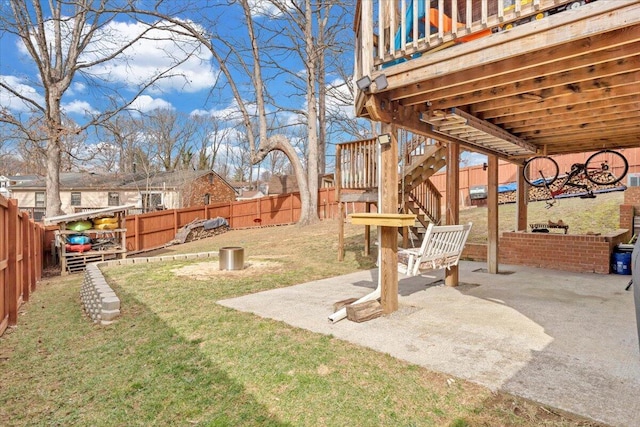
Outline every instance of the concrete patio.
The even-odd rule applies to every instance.
[[[365,271],[221,301],[221,305],[285,322],[293,326],[337,337],[430,369],[468,380],[615,426],[640,426],[640,351],[637,335],[633,294],[624,290],[631,276],[569,273],[562,271],[515,266],[501,266],[501,274],[487,274],[484,263],[460,262],[460,287],[451,288],[441,285],[442,271],[432,275],[400,280],[400,309],[393,314],[362,323],[355,323],[345,319],[332,325],[328,320],[334,302],[351,297],[361,297],[375,288],[377,270]]]

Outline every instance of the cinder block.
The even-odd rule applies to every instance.
[[[107,311],[111,310],[115,310],[119,311],[120,307],[120,300],[114,295],[115,296],[102,299],[102,304],[101,304],[103,313],[106,309]]]
[[[106,320],[109,321],[113,320],[119,316],[120,314],[120,310],[102,310],[100,314],[102,320]]]

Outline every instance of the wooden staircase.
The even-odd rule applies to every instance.
[[[401,205],[398,209],[404,213],[414,213],[417,217],[415,226],[408,228],[420,241],[429,223],[440,224],[441,220],[441,194],[429,179],[434,174],[446,165],[446,147],[436,143],[428,139],[420,138],[407,145],[405,156],[406,165],[399,184],[399,198]]]
[[[410,141],[406,143],[399,163],[403,169],[399,180],[399,212],[416,214],[417,218],[416,225],[409,228],[416,237],[421,238],[429,223],[440,224],[441,220],[441,195],[428,178],[434,174],[446,165],[446,148],[432,139],[421,137],[415,137]],[[339,144],[336,150],[336,190],[337,200],[342,203],[353,202],[377,203],[377,138],[363,140]]]
[[[402,172],[399,178],[399,212],[415,214],[417,218],[414,226],[407,228],[420,241],[430,223],[441,224],[441,195],[428,178],[446,165],[446,148],[433,140],[421,137],[416,137],[406,144],[399,162]],[[340,218],[344,218],[346,208],[349,202],[358,202],[365,203],[368,212],[372,204],[377,204],[378,188],[377,165],[378,142],[376,137],[364,140],[344,143],[336,145],[335,186]],[[344,254],[344,221],[340,221],[338,259],[342,261]],[[369,255],[370,239],[369,226],[365,224],[365,255]],[[409,233],[404,229],[398,231],[402,232],[404,247],[408,244]]]

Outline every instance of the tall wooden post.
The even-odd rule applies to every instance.
[[[487,255],[487,268],[489,273],[498,274],[498,158],[494,155],[488,155],[488,195],[487,199],[488,209],[488,232]]]
[[[384,313],[390,313],[398,310],[398,279],[397,262],[398,232],[396,227],[381,227],[380,236],[380,246],[381,256],[379,273],[381,282],[381,303]],[[398,174],[397,170],[398,156],[398,144],[396,127],[390,124],[381,123],[381,133],[388,133],[391,137],[390,143],[381,145],[380,179],[379,186],[381,191],[380,212],[388,214],[397,214],[398,204]]]
[[[19,231],[17,199],[8,199],[8,229],[9,235],[5,237],[8,241],[7,275],[5,294],[6,301],[8,302],[8,325],[16,325],[19,306],[19,300],[21,297],[21,292],[20,282],[22,278],[18,271],[18,261],[17,256],[20,240],[18,236]]]
[[[517,170],[517,174],[516,181],[517,179],[516,208],[516,231],[526,231],[527,227],[527,212],[529,186],[524,179],[523,173],[524,169],[523,165],[518,165]]]
[[[447,146],[446,192],[446,211],[445,216],[447,225],[459,224],[459,162],[460,150],[458,142],[449,142]],[[453,266],[445,271],[445,286],[458,286],[459,282],[459,277],[458,266]]]
[[[338,225],[339,229],[338,248],[338,261],[343,261],[344,257],[344,220],[345,222],[344,213],[344,207],[343,203],[339,201],[338,204]]]

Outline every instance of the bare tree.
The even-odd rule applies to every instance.
[[[28,107],[30,116],[40,116],[46,133],[46,204],[48,216],[59,215],[61,211],[59,180],[63,139],[114,116],[117,112],[130,105],[141,93],[164,77],[172,76],[175,68],[189,57],[189,51],[179,58],[173,57],[173,64],[166,69],[158,71],[137,85],[131,97],[123,98],[118,88],[111,87],[112,92],[103,94],[108,98],[109,107],[79,128],[66,126],[63,120],[61,101],[73,82],[79,75],[94,88],[102,87],[106,92],[105,77],[92,70],[116,58],[126,60],[127,49],[146,37],[154,30],[166,29],[165,22],[146,23],[140,32],[128,40],[116,40],[109,30],[109,24],[122,13],[136,20],[136,2],[123,2],[121,8],[114,6],[114,2],[95,0],[51,0],[47,2],[22,0],[9,0],[2,3],[0,17],[0,31],[15,35],[21,40],[38,70],[38,80],[33,82],[34,87],[38,86],[42,89],[34,94],[27,93],[5,79],[0,79],[0,89],[9,93]],[[26,139],[39,142],[38,135],[32,135],[29,129],[23,126],[24,119],[3,109],[0,120],[15,127],[24,133]],[[163,0],[158,0],[155,4],[161,4]]]
[[[135,161],[135,156],[140,133],[140,127],[138,122],[129,114],[121,113],[103,122],[97,128],[99,138],[101,142],[96,146],[96,162],[104,171],[114,171],[124,174],[133,172],[133,165]]]
[[[304,69],[304,84],[303,89],[306,109],[303,113],[306,118],[307,148],[302,154],[283,133],[269,127],[267,103],[271,98],[266,88],[266,82],[263,72],[264,61],[271,62],[259,39],[252,8],[252,3],[248,0],[238,0],[238,4],[242,7],[248,37],[243,41],[229,41],[216,37],[216,22],[201,21],[199,25],[158,12],[153,13],[156,17],[169,21],[182,29],[183,33],[190,34],[208,48],[216,61],[230,88],[242,117],[241,121],[247,136],[252,163],[259,164],[270,153],[275,150],[283,152],[288,158],[293,168],[299,188],[302,207],[299,224],[303,225],[318,222],[317,203],[319,160],[319,143],[318,86],[317,69],[323,66],[319,59],[325,47],[317,45],[315,34],[314,19],[327,16],[334,1],[322,0],[318,3],[328,6],[322,13],[315,14],[310,0],[291,1],[277,0],[269,0],[281,15],[283,24],[281,30],[289,26],[294,29],[291,34],[292,45],[298,48]],[[252,99],[245,99],[239,85],[238,71],[245,73],[251,79]],[[243,50],[241,46],[248,46],[248,52]],[[236,70],[230,69],[235,64]],[[322,28],[328,31],[327,25]]]
[[[194,168],[198,170],[214,170],[216,166],[219,151],[225,138],[229,133],[229,128],[223,127],[221,121],[216,117],[200,115],[192,116],[194,123],[193,145],[195,150]]]
[[[189,149],[193,142],[193,137],[196,132],[195,122],[191,116],[168,109],[156,109],[145,115],[139,120],[141,129],[144,133],[147,144],[153,145],[156,158],[155,160],[161,167],[164,171],[171,171],[182,168],[181,166],[187,165],[191,162],[191,158],[193,154]]]

